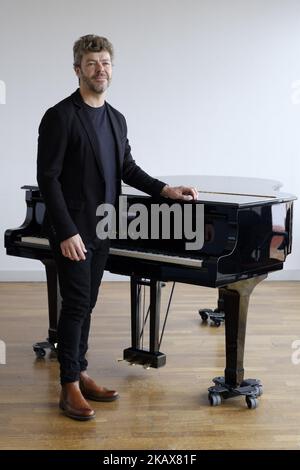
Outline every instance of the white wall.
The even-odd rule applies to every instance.
[[[207,174],[260,177],[281,180],[284,184],[283,190],[299,195],[300,107],[300,50],[300,2],[296,0],[126,0],[92,0],[88,2],[73,0],[0,0],[0,138],[1,182],[0,187],[1,231],[21,224],[25,214],[24,192],[19,189],[22,184],[35,184],[37,127],[44,112],[47,108],[71,93],[78,85],[72,69],[72,44],[80,35],[91,33],[105,35],[114,43],[116,54],[113,82],[107,100],[126,114],[134,157],[150,174]],[[43,268],[39,262],[6,256],[5,251],[1,246],[0,279],[41,279]],[[285,264],[286,269],[279,277],[286,279],[300,279],[300,226],[299,203],[295,203],[293,253]]]

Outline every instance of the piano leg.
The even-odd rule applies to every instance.
[[[220,289],[220,295],[223,301],[225,316],[226,357],[225,377],[217,377],[213,379],[215,386],[209,388],[209,399],[212,406],[220,405],[221,401],[221,397],[226,398],[242,395],[246,396],[246,403],[249,408],[256,408],[258,404],[257,397],[262,394],[262,386],[260,381],[255,379],[244,379],[244,369],[243,364],[246,329],[247,315],[250,296],[253,290],[257,284],[267,277],[266,275],[256,277],[237,282]]]
[[[59,317],[61,305],[61,300],[59,288],[58,281],[57,271],[55,262],[51,259],[45,259],[41,261],[45,266],[47,282],[48,304],[48,315],[49,323],[48,336],[47,341],[35,343],[32,348],[38,357],[44,357],[46,353],[45,349],[55,350],[57,341],[57,328]]]
[[[166,364],[166,357],[163,353],[159,352],[159,332],[160,310],[160,304],[161,282],[154,279],[146,280],[137,276],[131,276],[131,337],[132,347],[124,350],[123,354],[124,360],[125,360],[132,364],[141,364],[146,368],[150,367],[157,368]],[[141,287],[142,285],[150,287],[150,319],[149,342],[149,351],[141,349]],[[144,325],[142,325],[142,332],[144,329]]]

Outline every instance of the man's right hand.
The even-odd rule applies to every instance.
[[[76,261],[84,260],[86,259],[85,254],[87,251],[80,235],[78,234],[77,234],[65,240],[60,243],[61,250],[63,255],[71,260]]]

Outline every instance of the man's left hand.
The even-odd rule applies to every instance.
[[[192,187],[187,187],[183,186],[173,187],[167,185],[165,186],[164,186],[160,194],[161,196],[172,199],[182,200],[189,201],[193,200],[197,200],[198,194],[198,192],[196,188]]]

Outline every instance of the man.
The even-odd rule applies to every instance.
[[[88,376],[86,356],[91,314],[96,302],[99,288],[109,249],[109,240],[99,240],[96,235],[97,218],[96,213],[97,206],[103,202],[115,204],[121,189],[121,180],[151,195],[160,195],[174,199],[197,199],[196,189],[183,187],[171,187],[145,173],[133,160],[127,136],[126,118],[105,101],[106,92],[112,78],[113,46],[106,38],[87,34],[74,43],[74,69],[79,81],[79,89],[69,97],[57,104],[46,112],[39,127],[37,171],[37,180],[46,205],[45,231],[49,238],[57,265],[62,301],[62,305],[58,329],[58,354],[62,387],[59,405],[67,417],[80,420],[89,420],[95,416],[95,412],[86,400],[111,401],[118,398],[118,392],[97,385],[95,381]]]

